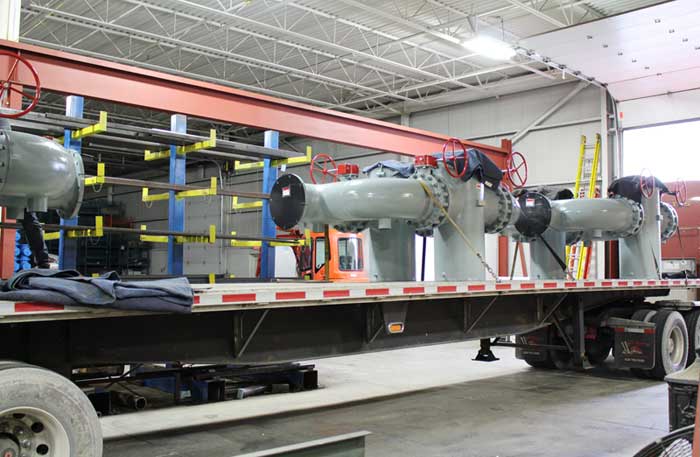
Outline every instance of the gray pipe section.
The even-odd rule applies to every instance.
[[[8,208],[12,218],[22,218],[24,210],[44,212],[50,209],[57,209],[61,218],[68,219],[76,216],[82,202],[84,172],[82,159],[79,154],[61,146],[54,141],[40,136],[9,130],[6,123],[0,123],[0,138],[0,205]]]
[[[623,234],[632,232],[639,221],[631,202],[621,199],[582,199],[556,200],[551,202],[552,210],[552,216],[549,228],[563,232],[584,232],[588,234],[592,232],[607,232],[611,234],[617,234],[616,238]],[[602,234],[593,237],[601,237]]]
[[[312,223],[333,224],[354,221],[367,221],[385,219],[400,219],[421,221],[431,214],[432,204],[418,180],[398,178],[376,178],[374,179],[361,179],[323,184],[304,184],[305,206],[301,222]]]

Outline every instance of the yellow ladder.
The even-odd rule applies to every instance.
[[[598,170],[600,163],[601,138],[600,134],[596,134],[596,141],[594,146],[587,146],[587,139],[585,135],[581,136],[578,165],[574,188],[574,198],[596,198],[596,185],[598,174]],[[589,253],[590,248],[585,245],[583,241],[580,241],[571,246],[567,246],[567,264],[569,269],[575,277],[574,279],[583,279],[585,275],[585,267]],[[594,152],[592,158],[587,157],[586,151],[592,148]],[[587,180],[588,182],[588,188],[584,187]]]

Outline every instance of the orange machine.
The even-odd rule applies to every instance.
[[[326,240],[323,232],[310,232],[310,245],[292,247],[297,261],[297,272],[300,277],[313,280],[327,280],[335,282],[368,282],[368,274],[365,259],[363,234],[343,233],[331,228],[329,232],[330,249],[328,278],[326,274]],[[304,236],[300,233],[290,232],[289,237],[296,238]]]

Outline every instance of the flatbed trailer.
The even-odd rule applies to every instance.
[[[257,364],[304,360],[330,356],[474,339],[483,341],[479,357],[488,361],[492,344],[503,344],[516,347],[525,361],[536,367],[586,366],[604,346],[606,358],[612,346],[613,327],[622,322],[643,322],[658,313],[656,327],[669,321],[685,320],[678,333],[683,339],[676,341],[669,360],[681,350],[683,367],[698,338],[698,312],[693,301],[670,301],[648,302],[647,298],[668,296],[672,290],[700,289],[700,279],[581,280],[336,283],[297,281],[291,282],[194,285],[195,301],[191,314],[166,314],[80,307],[66,307],[44,303],[0,302],[0,359],[17,362],[0,362],[0,411],[10,412],[20,389],[25,400],[35,398],[33,412],[0,418],[0,446],[22,446],[22,439],[4,438],[3,427],[21,431],[32,440],[26,445],[35,450],[49,430],[64,430],[73,455],[97,456],[102,452],[97,417],[82,392],[70,380],[78,368],[164,362]],[[665,363],[661,342],[654,344],[656,366],[643,366],[644,373],[658,376],[660,363]],[[49,449],[58,449],[62,442],[55,437],[50,440]],[[657,340],[674,337],[663,329],[657,332]],[[513,342],[499,339],[511,335],[526,335]],[[31,431],[35,423],[41,423],[41,433]]]

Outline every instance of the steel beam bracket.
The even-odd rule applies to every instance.
[[[211,149],[216,147],[216,129],[210,129],[210,135],[208,140],[201,141],[188,145],[181,145],[176,147],[176,153],[182,155],[206,149]],[[169,158],[171,153],[170,149],[153,152],[149,150],[144,150],[144,161],[150,161]]]
[[[175,242],[180,244],[189,243],[203,243],[214,244],[216,241],[216,225],[209,225],[209,235],[207,236],[204,235],[200,236],[175,236]]]
[[[217,196],[217,177],[210,177],[210,187],[204,189],[181,191],[176,193],[176,199],[180,200],[185,198],[207,196]]]
[[[177,192],[175,194],[176,200],[180,200],[187,198],[206,196],[217,196],[217,177],[211,177],[209,188],[196,189]],[[144,187],[142,190],[142,202],[164,201],[169,199],[169,192],[154,194],[150,194],[148,188]]]
[[[142,201],[145,202],[161,201],[168,200],[169,198],[169,192],[162,193],[156,194],[151,195],[148,188],[142,188]]]
[[[107,132],[107,111],[100,111],[99,115],[99,119],[98,123],[82,128],[78,130],[71,131],[71,140],[79,140],[86,137],[97,134]],[[55,141],[63,145],[65,140],[65,136],[55,138]]]
[[[67,230],[65,235],[69,238],[95,238],[104,236],[103,223],[103,216],[95,216],[95,228],[91,229],[81,230]],[[55,232],[44,233],[44,240],[59,240],[61,231]]]
[[[263,204],[263,200],[258,200],[250,202],[242,203],[238,203],[238,196],[232,196],[232,210],[238,210],[253,209],[262,208]]]
[[[273,160],[271,164],[274,167],[290,165],[302,165],[310,163],[312,158],[312,147],[307,145],[306,151],[306,155],[301,157],[295,157],[284,159]],[[264,167],[264,161],[246,163],[242,163],[237,160],[234,163],[234,171],[242,171],[260,169]]]
[[[230,246],[235,247],[247,248],[256,247],[260,247],[262,243],[261,241],[239,240],[234,239],[230,240]],[[232,231],[230,235],[234,236],[238,233],[236,231]]]
[[[305,246],[310,245],[310,231],[305,231],[305,237],[296,239],[279,239],[279,241],[270,241],[268,244],[273,247],[277,247],[290,246],[288,247]],[[249,248],[254,247],[261,247],[263,241],[257,240],[240,240],[232,239],[230,242],[230,246],[235,247]],[[238,232],[232,231],[230,235],[235,236]]]
[[[168,241],[168,236],[164,236],[144,235],[139,235],[140,241],[146,242],[161,243],[167,243]],[[145,231],[147,230],[147,226],[145,225],[140,225],[140,227],[141,231]]]
[[[84,181],[85,185],[90,185],[105,184],[105,163],[99,162],[97,165],[97,172],[96,176],[92,177],[87,177]]]

